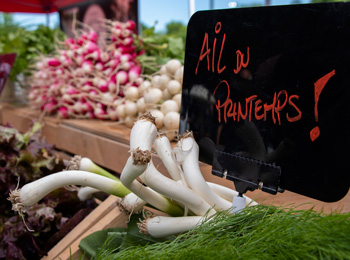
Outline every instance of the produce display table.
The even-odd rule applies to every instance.
[[[120,174],[129,155],[129,139],[130,129],[121,123],[108,121],[94,120],[70,119],[60,119],[56,117],[44,116],[44,126],[42,130],[42,135],[48,143],[54,144],[57,149],[63,152],[73,155],[80,155],[89,158],[99,165]],[[101,229],[118,226],[125,226],[128,218],[125,214],[119,211],[117,204],[118,198],[113,196],[109,196],[62,240],[50,251],[48,256],[42,259],[76,259],[80,253],[78,247],[80,240],[87,235]],[[249,192],[246,195],[264,204],[285,205],[302,205],[297,208],[304,209],[313,207],[318,210],[322,209],[327,212],[334,210],[346,212],[350,212],[350,194],[338,202],[332,203],[325,203],[287,191],[276,195],[272,195],[259,191]],[[37,120],[41,117],[40,113],[24,105],[18,106],[7,104],[0,104],[0,123],[4,125],[8,123],[22,132],[26,131],[33,120]],[[234,186],[232,182],[215,176],[211,174],[211,166],[200,163],[200,167],[206,180],[224,185],[231,188]],[[153,157],[155,165],[160,165],[159,170],[164,173],[167,173],[158,156],[155,153]]]

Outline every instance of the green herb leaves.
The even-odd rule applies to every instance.
[[[199,227],[179,236],[175,240],[165,243],[157,243],[143,247],[140,246],[112,254],[105,253],[100,259],[349,259],[350,255],[350,213],[337,213],[325,214],[316,212],[312,210],[284,209],[279,207],[260,205],[246,208],[239,214],[231,214],[227,212],[219,212]]]

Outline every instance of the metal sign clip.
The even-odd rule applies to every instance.
[[[242,194],[249,190],[252,191],[256,189],[260,189],[265,192],[272,194],[285,191],[279,187],[279,183],[281,174],[281,168],[273,164],[246,157],[236,154],[232,154],[216,150],[215,150],[214,154],[212,172],[216,176],[225,178],[234,182],[237,191]]]

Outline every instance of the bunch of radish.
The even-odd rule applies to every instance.
[[[257,205],[254,201],[231,189],[217,184],[207,182],[203,177],[199,165],[199,147],[191,132],[184,133],[177,142],[177,146],[172,148],[169,139],[158,132],[154,118],[151,114],[147,113],[139,117],[131,129],[130,138],[130,154],[122,171],[119,179],[93,163],[89,158],[75,158],[70,164],[67,170],[50,175],[25,185],[20,189],[16,189],[11,192],[9,200],[13,203],[13,209],[23,216],[26,207],[32,205],[42,199],[45,195],[58,188],[68,185],[82,185],[84,192],[80,197],[86,197],[87,193],[102,191],[120,197],[120,207],[130,213],[141,210],[147,204],[168,214],[168,217],[158,216],[145,219],[139,226],[141,231],[156,237],[160,237],[175,234],[186,231],[201,223],[206,218],[219,211],[231,209],[233,213],[241,210],[247,205]],[[168,177],[160,172],[153,163],[153,147],[168,172]]]
[[[139,115],[145,112],[150,112],[156,119],[157,129],[165,133],[171,141],[176,137],[179,125],[183,71],[183,66],[180,60],[172,59],[162,66],[159,71],[151,75],[141,75],[142,67],[136,58],[145,52],[138,44],[141,40],[136,35],[135,30],[136,26],[134,22],[130,21],[124,23],[106,20],[104,22],[107,29],[105,35],[105,43],[101,48],[98,44],[99,40],[97,33],[91,29],[81,31],[76,39],[70,38],[59,44],[55,53],[50,56],[41,56],[39,61],[35,63],[33,72],[29,81],[30,87],[29,99],[32,106],[51,115],[57,114],[63,118],[93,118],[120,121],[131,127]]]
[[[183,75],[183,66],[180,60],[172,59],[161,67],[159,71],[150,76],[145,76],[145,79],[139,87],[131,86],[127,87],[125,91],[125,102],[117,107],[117,114],[120,119],[124,121],[127,126],[132,127],[137,117],[138,116],[146,112],[150,112],[156,119],[156,123],[157,129],[166,134],[169,139],[172,140],[176,137],[179,126],[181,99],[181,95]]]
[[[106,21],[108,45],[98,46],[98,34],[91,29],[81,31],[76,39],[70,38],[59,44],[55,53],[49,57],[41,56],[39,61],[34,64],[32,76],[29,80],[30,87],[29,100],[32,106],[50,114],[58,113],[61,118],[92,118],[118,120],[117,111],[118,104],[123,103],[124,92],[130,87],[139,87],[144,80],[141,76],[141,67],[136,58],[142,53],[134,43],[133,38],[135,34],[136,25],[132,20],[124,23],[118,22]]]

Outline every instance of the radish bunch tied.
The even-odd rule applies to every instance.
[[[80,30],[75,39],[71,38],[57,44],[56,50],[51,56],[42,56],[33,66],[32,76],[28,80],[30,86],[29,99],[31,105],[49,114],[57,114],[63,118],[92,118],[118,120],[117,111],[118,104],[122,103],[125,92],[128,87],[138,88],[144,80],[141,76],[141,66],[136,58],[143,53],[134,43],[133,38],[136,34],[134,21],[128,21],[124,23],[118,22],[105,21],[107,29],[105,38],[108,39],[103,46],[98,45],[99,39],[97,32],[90,29]]]
[[[28,97],[32,107],[41,110],[50,115],[57,115],[62,118],[93,118],[120,121],[130,128],[138,116],[149,111],[156,119],[156,125],[158,130],[165,133],[170,140],[174,140],[178,133],[180,115],[181,95],[184,68],[181,61],[176,59],[171,59],[152,75],[142,75],[143,68],[138,58],[145,52],[142,48],[142,37],[138,36],[135,31],[136,25],[133,21],[121,22],[105,20],[104,24],[106,29],[104,36],[105,41],[102,45],[97,33],[83,24],[83,29],[76,31],[76,38],[69,38],[62,42],[57,42],[56,51],[49,56],[41,56],[33,66],[32,76],[28,80],[30,91]]]
[[[148,204],[168,214],[170,216],[153,216],[142,221],[139,225],[140,231],[156,237],[161,237],[186,231],[203,222],[206,217],[216,214],[216,212],[232,208],[232,201],[241,196],[235,191],[223,186],[205,181],[200,170],[198,161],[199,151],[198,146],[190,131],[181,136],[176,147],[171,148],[169,140],[158,132],[154,118],[149,112],[139,117],[131,129],[130,140],[130,154],[121,173],[120,179],[109,173],[95,164],[88,158],[75,157],[66,171],[56,173],[37,180],[11,192],[9,200],[13,203],[13,209],[23,215],[27,206],[34,204],[50,192],[60,187],[68,185],[80,185],[86,187],[81,189],[80,197],[84,199],[94,192],[101,191],[120,197],[120,204],[123,210],[131,213],[141,210],[144,205]],[[166,175],[158,170],[152,159],[156,152],[169,173]],[[245,203],[251,205],[257,204],[246,196]]]

